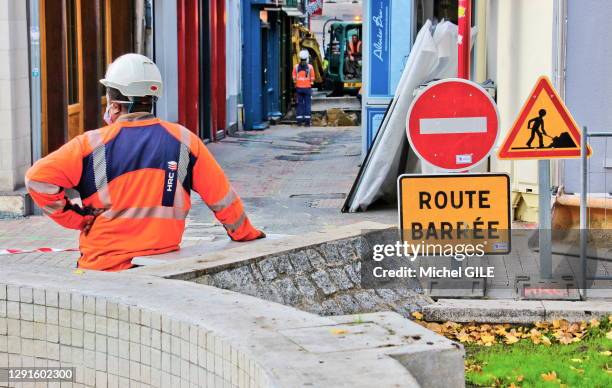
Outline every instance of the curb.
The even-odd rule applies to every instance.
[[[513,300],[474,300],[452,299],[441,299],[423,308],[424,319],[428,321],[448,321],[465,323],[470,322],[495,323],[533,323],[537,321],[549,321],[555,319],[565,319],[571,322],[580,321],[588,321],[594,318],[601,318],[612,314],[612,300],[582,301],[535,301]]]

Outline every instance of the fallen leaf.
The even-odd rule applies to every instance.
[[[420,312],[416,311],[411,314],[416,320],[422,320],[423,318],[423,314]]]
[[[591,327],[599,327],[600,325],[600,321],[596,320],[598,319],[592,318],[594,319],[591,319],[590,323]]]
[[[461,342],[471,342],[473,341],[469,334],[463,332],[459,334],[458,334],[456,338]]]
[[[332,329],[331,332],[332,334],[337,335],[347,334],[348,332],[348,330],[344,329]]]
[[[571,343],[574,342],[574,338],[568,333],[563,333],[558,339],[560,343],[564,344],[566,345]]]
[[[509,345],[513,344],[519,341],[519,338],[516,337],[510,334],[509,334],[505,336],[505,343]]]
[[[612,351],[608,351],[610,350],[606,351],[603,351],[598,354],[605,356],[608,356],[612,355]]]
[[[569,367],[570,369],[575,371],[580,374],[583,374],[584,373],[584,369],[577,368],[570,365]]]
[[[572,333],[576,333],[580,331],[580,326],[578,324],[574,323],[575,324],[571,324],[567,329],[568,332]]]
[[[557,379],[557,375],[555,371],[550,371],[552,372],[541,374],[541,379],[544,381],[556,381]]]
[[[578,358],[574,358],[569,361],[571,361],[577,363],[582,363],[583,361],[582,359]]]
[[[485,346],[489,346],[494,343],[495,343],[495,336],[486,334],[485,334],[481,336],[481,340]]]
[[[438,333],[439,334],[443,334],[442,328],[440,324],[434,322],[430,322],[426,324],[426,326],[428,329]]]
[[[519,375],[518,377],[517,375],[516,381],[518,382],[522,382],[524,378],[524,376],[523,375]]]
[[[545,336],[542,336],[541,339],[543,344],[547,346],[550,346],[551,344],[551,342],[549,338]]]
[[[71,272],[76,275],[81,275],[85,273],[86,272],[81,269],[76,269]]]
[[[469,372],[476,372],[481,373],[482,371],[482,366],[478,364],[474,363],[473,364],[469,363],[467,363],[466,366],[466,371]]]
[[[612,331],[611,329],[608,333],[607,331],[606,338],[612,340]]]

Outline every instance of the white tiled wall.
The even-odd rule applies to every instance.
[[[0,0],[0,191],[11,191],[23,185],[24,175],[31,162],[30,96],[29,91],[28,40],[27,24],[26,1],[20,0]]]
[[[76,368],[76,386],[115,387],[140,386],[165,387],[258,387],[270,386],[267,377],[260,367],[242,352],[211,332],[192,324],[174,319],[164,314],[118,303],[101,297],[0,284],[0,367],[52,367],[63,366]],[[7,382],[0,382],[0,386],[5,386]]]

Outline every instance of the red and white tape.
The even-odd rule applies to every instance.
[[[41,248],[33,249],[29,250],[15,249],[0,249],[0,255],[25,254],[28,253],[42,253],[57,252],[61,252],[78,251],[78,248],[49,248],[43,247]]]

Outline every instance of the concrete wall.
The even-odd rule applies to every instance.
[[[90,387],[124,387],[141,384],[154,387],[176,387],[184,385],[211,386],[243,386],[264,387],[270,384],[267,375],[257,363],[218,336],[207,330],[190,323],[173,319],[166,314],[128,305],[102,297],[52,290],[0,284],[0,303],[3,308],[0,314],[0,367],[75,367],[75,383]]]
[[[198,386],[221,387],[336,387],[340,386],[361,387],[458,387],[463,385],[463,349],[449,340],[392,313],[383,314],[379,317],[342,317],[332,320],[252,297],[189,282],[134,275],[129,271],[122,273],[85,272],[79,275],[64,271],[50,270],[43,274],[14,269],[0,273],[0,367],[75,367],[77,386],[116,387],[139,386],[168,387]],[[426,372],[442,365],[448,372],[436,375]],[[418,383],[411,371],[420,377]]]
[[[488,0],[488,17],[486,22],[488,39],[487,50],[487,76],[497,83],[497,103],[500,115],[500,136],[495,151],[497,151],[507,132],[511,127],[528,95],[539,76],[546,75],[552,78],[553,73],[552,52],[553,26],[553,1],[511,0]],[[491,170],[511,173],[512,179],[512,187],[513,191],[537,193],[537,161],[499,161],[496,157],[492,157]]]
[[[2,0],[0,4],[0,91],[0,155],[0,191],[12,191],[24,185],[24,174],[31,163],[30,107],[28,52],[27,10],[27,2],[20,0]]]

